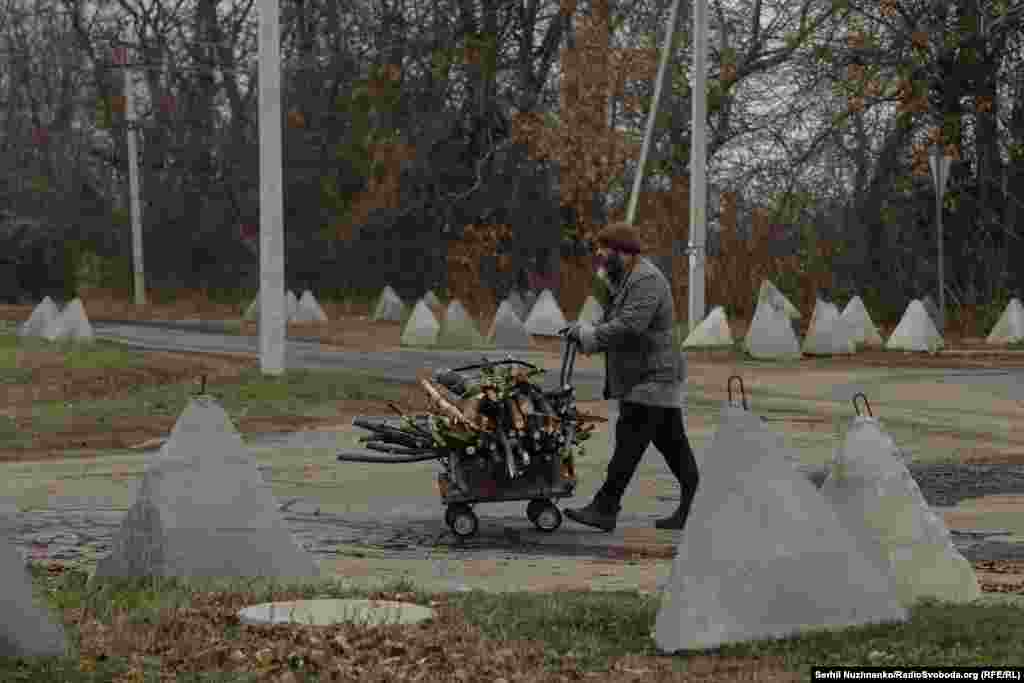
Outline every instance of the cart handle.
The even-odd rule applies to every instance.
[[[505,364],[516,364],[531,368],[531,369],[544,371],[543,369],[529,362],[511,358],[507,358],[503,360],[491,361],[485,358],[483,363],[459,367],[450,369],[450,371],[455,372],[485,368]]]
[[[560,372],[560,389],[564,390],[569,388],[570,383],[573,372],[577,349],[577,343],[568,338],[567,334],[562,334],[564,340],[564,344],[562,358],[562,364]]]

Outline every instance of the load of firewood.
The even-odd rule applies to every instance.
[[[569,463],[584,453],[583,443],[591,436],[595,423],[604,419],[578,413],[571,393],[546,394],[533,379],[545,371],[524,362],[510,360],[483,363],[472,368],[481,370],[475,379],[450,370],[433,373],[425,370],[419,374],[418,383],[428,398],[429,414],[416,416],[403,415],[399,427],[364,421],[355,424],[373,431],[373,435],[361,438],[368,448],[393,453],[412,454],[428,452],[489,460],[513,478],[521,476],[531,463],[539,459],[549,463],[556,456]]]

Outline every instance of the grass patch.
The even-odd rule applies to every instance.
[[[216,398],[232,418],[331,417],[336,409],[331,403],[343,400],[370,400],[391,401],[401,399],[405,384],[392,378],[362,372],[289,369],[280,377],[264,376],[256,366],[242,369],[239,376],[211,379],[205,391]],[[63,432],[76,421],[100,427],[116,425],[119,420],[159,416],[176,417],[201,387],[194,379],[158,384],[152,378],[149,383],[132,384],[106,397],[36,400],[31,401],[30,423],[20,428],[10,416],[0,416],[0,448],[22,448],[31,446],[35,434]],[[21,339],[14,335],[0,333],[0,385],[32,385],[37,379],[33,370],[24,366],[23,353],[38,349],[48,351],[47,368],[52,373],[55,367],[68,370],[67,377],[74,397],[75,370],[103,370],[103,376],[113,378],[118,370],[144,370],[153,363],[146,352],[103,341],[85,345],[51,345],[43,340]]]
[[[60,353],[63,357],[63,366],[69,369],[106,369],[126,367],[143,367],[146,362],[144,354],[131,351],[116,343],[100,340],[85,344],[68,341],[49,342],[40,338],[30,337],[22,338],[13,333],[5,331],[0,334],[0,381],[7,383],[25,383],[30,379],[31,369],[22,367],[22,354],[28,352],[39,352]]]
[[[308,584],[286,584],[260,579],[185,582],[173,579],[120,580],[89,583],[85,573],[71,569],[55,575],[32,564],[33,582],[52,608],[63,613],[72,650],[68,659],[0,660],[0,679],[12,681],[44,681],[155,680],[160,670],[177,672],[177,680],[213,681],[280,680],[289,673],[298,681],[338,680],[325,674],[323,654],[326,649],[329,668],[362,663],[339,680],[412,680],[412,673],[437,672],[435,680],[448,679],[438,667],[484,662],[490,671],[467,668],[471,680],[565,671],[567,666],[582,673],[608,671],[621,657],[644,658],[642,665],[683,672],[690,666],[707,667],[707,658],[774,659],[807,677],[813,665],[950,666],[1024,666],[1024,610],[1015,606],[980,602],[963,606],[923,600],[912,608],[908,622],[813,632],[787,639],[755,641],[669,657],[659,654],[651,637],[661,597],[633,592],[473,593],[441,595],[423,591],[404,579],[376,592],[353,587],[339,580]],[[312,598],[395,598],[436,608],[435,621],[410,627],[340,625],[323,629],[243,627],[230,617],[238,608],[259,602]],[[135,679],[119,678],[134,668]],[[382,647],[391,659],[382,663]],[[423,652],[438,655],[421,659]]]
[[[359,372],[335,371],[288,370],[280,377],[264,376],[258,368],[248,368],[237,377],[225,382],[207,384],[206,393],[216,398],[232,419],[247,417],[318,416],[325,402],[344,400],[395,400],[400,399],[404,383]],[[36,430],[62,426],[75,418],[91,419],[102,423],[125,417],[156,415],[176,416],[181,413],[188,401],[198,393],[199,387],[194,381],[168,385],[139,387],[126,396],[69,403],[62,401],[40,402],[33,406],[33,426]]]

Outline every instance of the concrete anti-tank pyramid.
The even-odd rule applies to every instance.
[[[687,337],[683,343],[683,348],[719,347],[732,347],[734,342],[728,323],[726,314],[722,306],[716,306],[708,315]]]
[[[426,305],[430,306],[435,308],[442,307],[441,302],[432,290],[428,290],[422,299]]]
[[[111,553],[97,563],[96,577],[174,576],[179,577],[312,577],[320,575],[315,559],[295,542],[280,513],[274,496],[225,411],[211,397],[192,398],[176,423],[165,446],[148,462],[134,501],[113,540]]]
[[[22,657],[35,656],[60,657],[66,655],[66,642],[63,628],[48,612],[47,607],[34,597],[32,581],[20,553],[6,536],[0,538],[0,576],[4,582],[0,595],[0,657]]]
[[[41,336],[48,324],[59,316],[60,312],[56,305],[50,297],[46,296],[33,310],[29,318],[18,328],[18,336],[24,337],[35,336]]]
[[[797,359],[801,356],[800,345],[789,319],[782,308],[768,301],[759,304],[744,341],[744,345],[751,356],[758,359],[776,360]]]
[[[328,317],[310,290],[305,290],[300,299],[292,322],[300,323],[321,322],[328,322]]]
[[[777,307],[782,307],[786,315],[790,318],[796,320],[801,318],[801,313],[770,280],[764,280],[761,285],[758,297],[758,306],[764,302],[770,302]]]
[[[598,323],[602,318],[604,314],[604,310],[600,303],[595,296],[591,294],[586,298],[578,318],[578,322],[585,322],[593,325]]]
[[[856,350],[849,327],[841,318],[837,307],[833,304],[817,299],[807,335],[804,340],[802,349],[803,353],[810,355],[829,355],[852,354]]]
[[[855,345],[868,347],[881,348],[884,344],[883,340],[866,309],[860,296],[854,296],[847,304],[842,313],[841,317],[851,329],[851,337]]]
[[[440,330],[440,325],[425,301],[421,299],[414,307],[411,315],[406,323],[401,335],[400,344],[404,346],[433,346],[437,341]]]
[[[472,317],[461,303],[456,299],[450,302],[446,312],[445,318],[439,333],[437,343],[441,345],[463,348],[472,348],[484,346],[485,342]]]
[[[559,330],[567,326],[565,318],[550,290],[544,290],[538,298],[524,324],[528,333],[533,335],[556,336]]]
[[[514,290],[505,298],[520,321],[524,320],[527,312],[525,304],[522,297],[518,291]]]
[[[298,307],[298,300],[295,294],[290,290],[288,290],[285,295],[285,308],[288,322],[294,321]]]
[[[531,312],[538,299],[538,294],[532,290],[527,290],[523,295],[522,299],[524,308],[523,314],[518,317],[525,322],[528,319]]]
[[[41,337],[51,342],[55,342],[59,340],[66,339],[68,334],[67,328],[68,322],[65,318],[64,311],[58,311],[57,315],[49,320],[44,326],[40,334]],[[68,310],[66,305],[64,310]]]
[[[908,616],[897,599],[894,586],[883,565],[866,554],[811,483],[791,466],[780,437],[765,428],[758,415],[728,404],[722,410],[719,427],[701,463],[700,481],[656,619],[655,642],[665,652],[718,647],[725,644],[764,638],[785,637],[807,629],[904,620]]]
[[[1018,298],[1013,298],[986,339],[988,344],[1009,344],[1024,341],[1024,307]]]
[[[900,458],[893,439],[882,430],[878,421],[871,417],[859,416],[854,418],[843,445],[834,457],[830,473],[820,490],[846,528],[866,542],[862,547],[870,548],[878,560],[888,564],[900,602],[908,607],[920,598],[929,597],[952,602],[967,602],[980,597],[981,593],[974,571],[970,564],[955,548],[946,525],[928,506],[917,484]]]
[[[67,340],[87,342],[94,340],[94,333],[80,298],[74,298],[63,310],[59,315],[48,323],[41,335],[49,341]]]
[[[381,321],[400,322],[404,317],[406,308],[404,303],[390,285],[387,285],[382,292],[376,304],[372,318],[373,321]]]
[[[919,351],[934,352],[944,347],[944,342],[930,317],[920,301],[915,299],[911,301],[904,313],[898,325],[886,343],[886,348],[894,350]]]
[[[487,340],[499,348],[520,349],[531,349],[531,340],[522,322],[516,314],[513,305],[508,299],[500,304],[487,335]]]

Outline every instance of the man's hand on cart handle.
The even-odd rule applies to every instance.
[[[561,336],[565,336],[568,340],[573,341],[578,345],[580,345],[580,323],[574,323],[559,330],[558,333]]]

